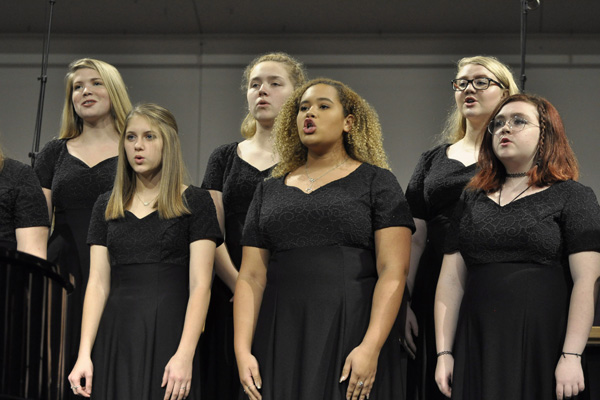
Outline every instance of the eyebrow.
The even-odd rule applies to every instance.
[[[102,78],[98,77],[99,78],[94,78],[88,79],[93,82],[96,81],[102,81]],[[81,83],[85,81],[86,80],[76,80],[78,81],[73,81],[73,85]]]
[[[267,80],[276,79],[283,79],[283,77],[278,75],[271,75],[264,78]],[[250,79],[250,81],[260,80],[263,79],[259,76],[255,76]]]
[[[488,76],[486,75],[481,74],[476,76],[475,75],[472,79],[486,78],[490,79],[497,80],[497,78]],[[463,79],[468,80],[468,79],[464,74],[463,76],[459,76],[454,79]]]
[[[317,98],[316,101],[327,101],[333,103],[333,100],[330,99],[326,97],[319,97],[321,98]],[[302,100],[300,104],[307,103],[305,102],[309,102],[309,100],[304,100],[303,102]]]

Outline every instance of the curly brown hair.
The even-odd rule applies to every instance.
[[[307,149],[301,142],[298,134],[297,117],[302,96],[310,87],[320,84],[328,85],[336,89],[341,104],[343,108],[344,116],[353,115],[354,119],[350,132],[343,134],[344,147],[349,156],[357,161],[369,163],[390,170],[384,149],[381,127],[377,113],[366,101],[350,88],[341,82],[325,78],[317,78],[308,82],[296,90],[290,97],[283,106],[275,121],[273,131],[275,148],[281,159],[272,172],[272,177],[281,177],[305,164],[307,157]]]

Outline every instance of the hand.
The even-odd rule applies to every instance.
[[[576,396],[585,389],[584,377],[581,365],[581,361],[580,357],[572,355],[560,356],[555,372],[555,376],[557,384],[556,388],[557,400],[569,399],[574,396]]]
[[[414,338],[418,336],[419,331],[417,318],[412,309],[409,302],[407,305],[407,311],[405,329],[405,336],[404,340],[409,354],[413,360],[416,358],[417,347],[415,343]]]
[[[437,364],[435,372],[435,379],[439,389],[446,397],[451,397],[453,376],[454,359],[451,354],[445,354],[438,357]]]
[[[262,396],[259,391],[262,386],[262,380],[260,375],[258,362],[252,354],[248,353],[238,357],[238,366],[241,384],[246,394],[250,400],[261,400]]]
[[[351,374],[346,395],[346,400],[354,400],[359,399],[361,400],[368,399],[374,383],[377,367],[379,353],[370,349],[362,344],[353,349],[347,357],[342,371],[342,375],[340,379],[340,383],[344,382],[348,377],[351,372]]]
[[[181,400],[187,398],[190,392],[192,372],[193,356],[183,355],[176,353],[169,361],[166,366],[161,385],[161,387],[166,387],[164,400]]]
[[[78,357],[77,361],[72,371],[68,377],[72,391],[75,395],[79,395],[90,398],[92,391],[93,365],[89,357],[81,358],[83,357]],[[85,379],[85,386],[81,386],[82,379]]]

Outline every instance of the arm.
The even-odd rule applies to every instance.
[[[68,378],[73,388],[74,393],[86,397],[90,397],[92,392],[93,365],[91,359],[91,353],[98,329],[99,324],[110,290],[110,268],[109,253],[107,247],[96,245],[92,245],[90,251],[90,275],[86,291],[82,316],[82,327],[79,351],[77,361],[73,369]],[[86,378],[86,386],[80,387],[82,378]]]
[[[236,283],[238,276],[238,272],[232,261],[225,243],[216,248],[215,259],[215,273],[230,289],[234,293]],[[217,216],[222,233],[225,235],[225,221],[224,208],[222,198],[222,192],[214,190],[209,190],[217,212]]]
[[[451,254],[446,254],[444,257],[436,291],[434,310],[436,345],[438,352],[447,351],[452,351],[460,306],[462,301],[467,273],[465,262],[459,251]],[[449,398],[451,395],[451,386],[454,362],[453,354],[444,354],[438,358],[435,376],[436,381],[441,392]]]
[[[52,194],[52,193],[51,189],[43,188],[42,189],[43,193],[46,199],[46,203],[47,203],[49,217],[50,223],[52,223],[53,213]]]
[[[585,348],[594,318],[594,307],[600,284],[600,253],[590,251],[571,254],[569,258],[570,269],[574,284],[570,302],[566,335],[562,352],[581,354]],[[572,355],[564,355],[559,358],[555,373],[557,384],[556,393],[559,400],[573,396],[577,396],[579,392],[585,389],[583,372],[581,365],[581,357]]]
[[[46,259],[47,253],[48,229],[46,226],[34,226],[36,227],[18,228],[15,231],[17,243],[17,250],[36,256],[43,259]]]
[[[235,291],[234,304],[234,347],[242,386],[251,400],[258,400],[262,398],[258,390],[263,384],[260,376],[258,362],[251,352],[252,343],[266,281],[266,275],[270,252],[264,249],[253,247],[243,247],[243,260]]]
[[[374,291],[369,325],[361,344],[351,351],[346,359],[340,380],[341,383],[350,376],[346,397],[354,399],[368,397],[374,383],[378,359],[381,349],[387,339],[397,316],[406,282],[406,277],[408,273],[410,252],[411,230],[405,227],[389,227],[375,231],[375,243],[376,261],[378,276]]]
[[[412,236],[410,258],[410,266],[407,281],[407,287],[411,295],[413,294],[415,280],[419,266],[421,256],[425,248],[427,241],[427,224],[425,220],[414,217],[414,221],[416,229]],[[414,340],[414,336],[418,336],[418,322],[409,302],[408,302],[405,332],[404,332],[407,345],[414,355],[417,350]]]
[[[182,335],[176,352],[166,365],[161,387],[166,387],[164,399],[183,399],[189,395],[192,376],[192,368],[194,356],[199,338],[203,328],[208,308],[215,248],[215,242],[208,239],[194,241],[190,245],[190,291]],[[186,389],[180,391],[182,387]]]

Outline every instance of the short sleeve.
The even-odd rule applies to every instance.
[[[189,239],[190,243],[198,240],[209,239],[214,240],[218,247],[223,241],[223,236],[220,229],[213,200],[208,191],[191,185],[184,193],[192,212],[189,228]]]
[[[255,190],[254,195],[249,207],[244,226],[241,244],[244,246],[263,248],[267,248],[265,239],[261,233],[260,224],[260,215],[263,198],[263,191],[265,182],[260,182]]]
[[[561,221],[565,250],[567,254],[571,254],[586,251],[593,251],[600,252],[600,207],[596,197],[592,189],[578,183],[573,182],[566,198],[564,208],[561,217]]]
[[[96,245],[107,246],[108,222],[105,217],[105,213],[111,192],[108,192],[98,197],[95,203],[92,211],[87,240],[87,245]]]
[[[377,169],[375,176],[372,183],[371,192],[372,216],[373,231],[393,226],[401,226],[408,227],[413,233],[415,230],[414,221],[404,194],[394,175],[390,171],[383,169]]]
[[[14,214],[14,218],[15,228],[22,228],[38,226],[49,226],[48,210],[45,198],[40,186],[39,182],[31,168],[23,164],[17,181]]]
[[[63,144],[60,140],[55,139],[48,142],[40,152],[36,156],[34,166],[34,170],[42,187],[48,189],[52,189],[52,183],[55,172],[55,166]]]
[[[237,143],[234,143],[217,147],[210,155],[203,181],[201,187],[201,188],[209,190],[223,191],[224,179],[228,159],[231,155],[231,152],[237,150]]]
[[[428,159],[425,152],[421,156],[408,184],[406,192],[406,198],[413,216],[415,218],[427,220],[428,216],[426,204],[424,196],[424,182],[428,168]]]

